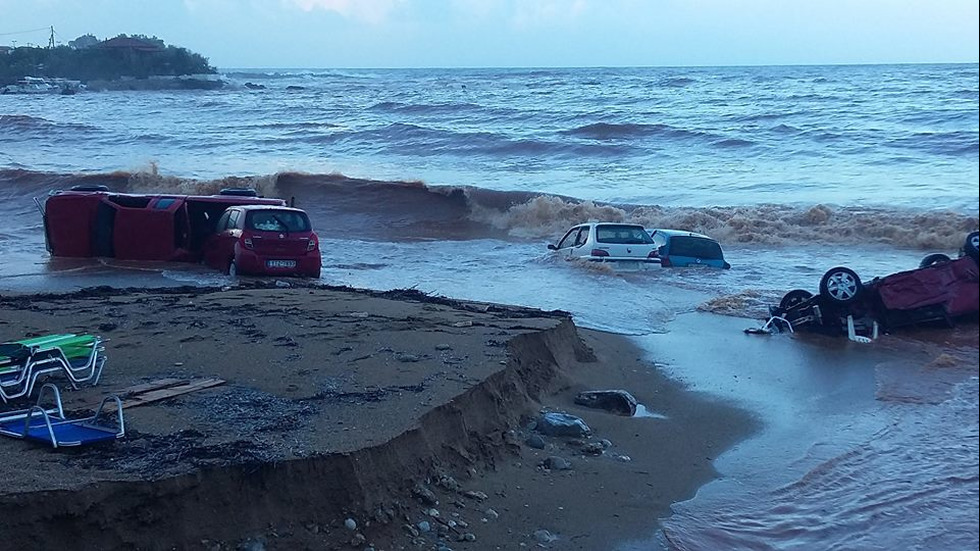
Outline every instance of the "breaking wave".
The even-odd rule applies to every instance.
[[[708,133],[680,128],[665,124],[643,124],[631,123],[627,124],[605,123],[594,123],[571,129],[564,132],[578,137],[599,140],[607,140],[624,139],[647,136],[652,136],[681,139],[702,138],[714,138],[714,136]]]
[[[49,134],[53,132],[89,132],[99,130],[92,126],[76,123],[61,123],[49,120],[45,118],[26,115],[12,115],[0,114],[0,133],[19,134],[27,134],[44,133]]]
[[[495,238],[521,241],[556,240],[572,225],[591,220],[637,223],[650,228],[676,228],[710,235],[724,244],[791,246],[799,244],[858,245],[879,244],[907,249],[938,250],[957,250],[966,233],[978,229],[978,216],[947,211],[851,207],[820,204],[805,207],[775,204],[728,206],[683,207],[601,203],[562,196],[520,191],[498,191],[466,186],[431,186],[419,181],[381,181],[351,178],[340,174],[310,174],[291,172],[252,176],[228,176],[210,181],[162,175],[153,164],[140,171],[81,175],[37,173],[21,170],[0,171],[0,187],[7,196],[29,195],[79,184],[103,183],[117,191],[137,193],[212,194],[225,187],[255,188],[260,195],[293,199],[313,217],[317,227],[337,237],[392,241],[428,239],[472,239]]]
[[[821,204],[804,207],[771,204],[735,207],[670,207],[603,204],[560,197],[541,195],[503,210],[475,208],[474,216],[517,237],[536,238],[556,235],[574,224],[589,220],[602,220],[637,223],[653,228],[676,228],[707,234],[727,243],[752,243],[770,245],[790,245],[802,243],[846,244],[864,244],[873,243],[920,249],[959,248],[965,234],[977,228],[979,218],[948,211],[921,211],[828,206]]]

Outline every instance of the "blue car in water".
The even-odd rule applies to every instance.
[[[728,269],[732,266],[725,260],[722,248],[718,242],[708,236],[688,231],[671,229],[651,229],[647,230],[657,247],[657,253],[662,267],[677,267],[704,266],[722,269]]]

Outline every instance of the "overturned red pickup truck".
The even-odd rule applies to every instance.
[[[231,274],[288,275],[319,277],[321,260],[318,239],[305,212],[291,207],[282,199],[260,197],[252,190],[234,188],[223,190],[217,195],[203,196],[159,194],[132,194],[111,192],[104,186],[76,186],[69,190],[53,192],[43,200],[36,199],[44,220],[46,246],[51,255],[67,257],[105,257],[130,260],[202,262]]]
[[[876,278],[863,283],[857,273],[847,267],[836,267],[827,271],[820,282],[818,295],[798,288],[785,294],[778,305],[770,308],[770,319],[762,329],[769,331],[793,330],[804,328],[835,334],[847,334],[854,340],[867,340],[866,334],[876,335],[879,327],[886,330],[909,325],[937,322],[952,326],[958,318],[976,316],[980,310],[980,277],[978,273],[978,232],[974,231],[966,237],[960,257],[953,259],[942,253],[930,254],[923,259],[918,268]]]

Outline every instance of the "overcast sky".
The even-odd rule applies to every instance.
[[[122,33],[149,35],[204,55],[218,68],[493,67],[735,65],[940,62],[978,62],[978,0],[0,0],[0,45],[48,44],[48,26],[54,26],[57,42],[65,43],[87,33],[105,39]]]

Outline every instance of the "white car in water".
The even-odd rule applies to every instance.
[[[642,225],[610,222],[590,222],[573,226],[556,244],[549,244],[548,249],[554,251],[556,256],[567,260],[576,259],[598,262],[607,262],[653,264],[659,264],[658,246]]]

